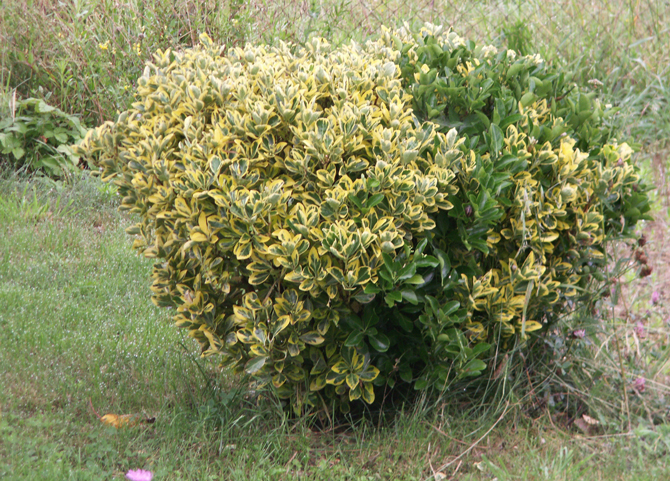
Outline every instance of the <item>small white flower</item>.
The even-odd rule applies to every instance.
[[[482,48],[482,56],[485,58],[493,57],[497,55],[498,51],[496,47],[492,45],[489,45]]]

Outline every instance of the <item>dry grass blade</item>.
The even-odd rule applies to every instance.
[[[473,443],[453,460],[441,466],[437,471],[443,471],[458,461],[465,456],[476,447],[477,447],[479,443],[487,437],[493,430],[504,418],[507,413],[509,406],[510,402],[507,401],[503,412],[500,416],[488,430],[478,439]]]

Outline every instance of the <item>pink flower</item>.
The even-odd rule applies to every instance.
[[[128,480],[133,481],[151,481],[154,474],[150,471],[142,470],[129,470],[125,476]]]
[[[645,378],[639,377],[633,381],[632,387],[636,390],[641,393],[645,391]]]
[[[651,302],[654,306],[655,305],[659,302],[660,298],[660,293],[657,291],[653,291],[651,298]]]
[[[572,332],[572,337],[579,339],[583,339],[585,337],[586,333],[585,329],[580,329]]]
[[[646,332],[644,324],[640,321],[638,321],[635,326],[634,328],[634,332],[636,333],[639,338],[644,338],[646,334]]]

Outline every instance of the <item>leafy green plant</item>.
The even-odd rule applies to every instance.
[[[25,169],[29,171],[43,171],[50,176],[59,177],[65,176],[76,168],[80,159],[73,152],[71,144],[82,139],[87,130],[77,117],[69,115],[56,108],[49,105],[42,99],[31,98],[22,100],[14,101],[10,115],[0,121],[0,160],[8,163],[12,169]]]
[[[614,114],[614,109],[603,107],[593,93],[585,93],[569,81],[569,74],[550,67],[537,55],[519,56],[511,50],[501,51],[492,46],[480,47],[438,27],[427,25],[416,34],[406,28],[382,34],[381,43],[402,52],[397,61],[402,70],[405,88],[413,94],[413,107],[418,119],[434,121],[450,142],[450,164],[458,191],[448,199],[455,208],[435,214],[435,226],[423,251],[439,259],[447,275],[434,274],[414,291],[421,306],[419,320],[431,338],[454,356],[462,355],[478,341],[496,346],[498,352],[524,341],[532,331],[546,332],[571,310],[576,301],[588,302],[601,294],[596,284],[607,281],[608,241],[633,237],[637,221],[649,218],[648,186],[642,180],[631,158],[633,150],[627,143],[617,141],[605,120]],[[444,384],[451,369],[448,362],[430,366],[416,385]],[[462,312],[460,319],[445,315],[444,310]],[[480,360],[472,360],[474,367],[484,368]]]
[[[203,36],[203,47],[181,53],[159,51],[140,79],[134,108],[91,132],[76,150],[101,167],[104,180],[115,182],[124,208],[140,216],[140,222],[128,230],[143,255],[161,260],[154,266],[154,303],[176,309],[175,322],[201,343],[203,355],[222,355],[222,364],[250,374],[258,385],[273,385],[281,397],[289,398],[295,410],[337,406],[346,411],[351,400],[375,401],[375,388],[402,382],[420,389],[481,375],[490,358],[556,322],[569,303],[607,263],[602,241],[608,236],[629,235],[635,223],[646,216],[649,203],[626,144],[613,141],[600,120],[604,114],[597,101],[579,92],[535,55],[525,57],[467,44],[456,35],[428,26],[419,34],[384,31],[379,41],[333,49],[317,38],[303,48],[248,46],[224,53]]]

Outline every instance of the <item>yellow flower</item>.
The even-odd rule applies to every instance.
[[[101,44],[99,44],[99,47],[100,49],[105,51],[108,50],[109,44],[110,43],[108,39],[105,43]]]

